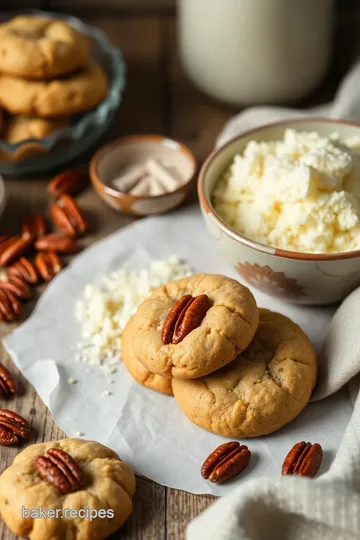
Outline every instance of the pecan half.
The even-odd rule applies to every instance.
[[[24,237],[30,236],[31,238],[35,238],[42,235],[46,234],[47,230],[46,222],[43,216],[40,213],[31,215],[25,217],[22,222],[22,232]]]
[[[21,303],[19,299],[15,297],[15,296],[10,290],[6,290],[0,289],[0,320],[10,322],[15,320],[20,315],[21,309]]]
[[[38,238],[35,242],[35,248],[39,251],[49,251],[66,253],[70,253],[75,252],[79,250],[79,246],[73,239],[63,235],[57,234],[49,234]]]
[[[16,413],[12,411],[5,409],[0,409],[0,444],[7,446],[12,445],[18,444],[22,440],[28,440],[30,436],[30,431],[28,422],[22,417]]]
[[[72,237],[76,237],[84,233],[88,227],[83,213],[72,197],[66,194],[63,194],[55,201],[50,205],[50,212],[52,220],[57,227],[66,235]]]
[[[204,318],[206,313],[210,307],[210,300],[206,294],[203,294],[193,298],[191,295],[185,295],[178,300],[168,314],[165,320],[162,331],[162,343],[167,344],[171,343],[176,344],[181,342],[189,333],[199,326]]]
[[[31,246],[32,242],[32,238],[29,236],[22,236],[18,237],[10,237],[2,242],[0,244],[0,266],[7,266],[13,261],[18,258]]]
[[[33,290],[29,285],[22,277],[18,277],[13,275],[9,275],[6,280],[0,280],[0,290],[12,292],[15,296],[23,300],[32,298]]]
[[[13,276],[21,278],[31,285],[37,284],[39,277],[35,268],[31,261],[24,257],[20,257],[20,259],[16,261],[10,266],[8,267],[7,272],[8,277]]]
[[[229,442],[221,445],[214,450],[208,457],[203,464],[201,471],[202,477],[214,483],[222,483],[231,479],[238,475],[245,469],[249,462],[251,457],[251,452],[247,447],[237,442]]]
[[[66,452],[57,448],[50,448],[47,452],[48,456],[38,456],[36,460],[36,466],[41,478],[58,489],[64,494],[70,493],[79,490],[84,484],[84,480],[82,471],[76,461]]]
[[[59,196],[65,193],[71,195],[75,195],[81,192],[86,186],[88,182],[88,178],[87,174],[86,169],[82,168],[71,168],[73,169],[68,169],[60,173],[53,178],[48,185],[48,193],[55,196]]]
[[[317,443],[313,444],[302,441],[293,446],[293,447],[287,455],[282,466],[282,475],[296,474],[294,475],[313,477],[317,474],[321,464],[323,456],[323,452],[322,447]]]
[[[5,399],[10,399],[16,392],[16,387],[14,379],[11,373],[0,363],[0,396]]]
[[[48,282],[52,280],[63,268],[63,263],[59,257],[55,252],[49,251],[45,251],[37,254],[35,260],[35,264],[37,268],[39,273],[44,280]]]

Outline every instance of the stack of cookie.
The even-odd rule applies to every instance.
[[[136,313],[129,321],[122,337],[122,354],[125,365],[135,380],[149,388],[167,394],[174,394],[180,408],[193,423],[223,436],[237,438],[260,436],[274,432],[295,418],[307,404],[316,381],[317,371],[316,354],[309,339],[299,326],[283,315],[264,309],[259,309],[251,292],[237,281],[221,275],[198,274],[168,284],[158,289],[140,305]]]
[[[10,114],[5,120],[1,136],[6,142],[14,143],[27,138],[43,138],[55,130],[69,124],[71,115],[81,113],[96,106],[106,95],[108,88],[108,80],[103,70],[90,56],[90,47],[87,38],[64,21],[36,16],[27,15],[17,17],[0,26],[0,106]]]

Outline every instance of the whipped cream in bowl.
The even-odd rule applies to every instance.
[[[200,172],[198,187],[201,208],[208,229],[225,258],[249,284],[267,293],[291,302],[321,304],[336,302],[342,299],[360,283],[360,125],[327,119],[301,119],[264,126],[238,136],[208,157]]]

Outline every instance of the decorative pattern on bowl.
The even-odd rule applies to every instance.
[[[252,286],[272,296],[283,298],[286,300],[306,297],[303,287],[297,283],[296,279],[286,277],[285,272],[275,272],[268,266],[261,266],[257,263],[251,264],[248,262],[243,263],[239,262],[236,267],[239,274]]]
[[[88,26],[79,19],[75,17],[62,14],[33,10],[29,10],[24,13],[65,20],[90,39],[93,57],[102,65],[110,80],[110,86],[106,98],[94,109],[82,115],[76,116],[72,125],[61,129],[42,139],[27,139],[14,144],[10,144],[0,141],[0,172],[8,174],[22,174],[41,171],[62,165],[84,151],[100,138],[109,125],[121,101],[122,93],[126,83],[126,69],[120,50],[111,45],[105,33],[100,29]],[[2,20],[6,20],[17,14],[8,13],[0,16]]]

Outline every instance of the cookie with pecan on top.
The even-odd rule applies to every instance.
[[[135,328],[132,343],[135,356],[148,370],[161,376],[187,379],[194,378],[209,374],[233,361],[239,353],[249,345],[257,329],[259,317],[258,310],[254,297],[248,289],[235,280],[221,275],[209,274],[198,274],[166,284],[154,291],[151,296],[140,305],[133,319]]]

